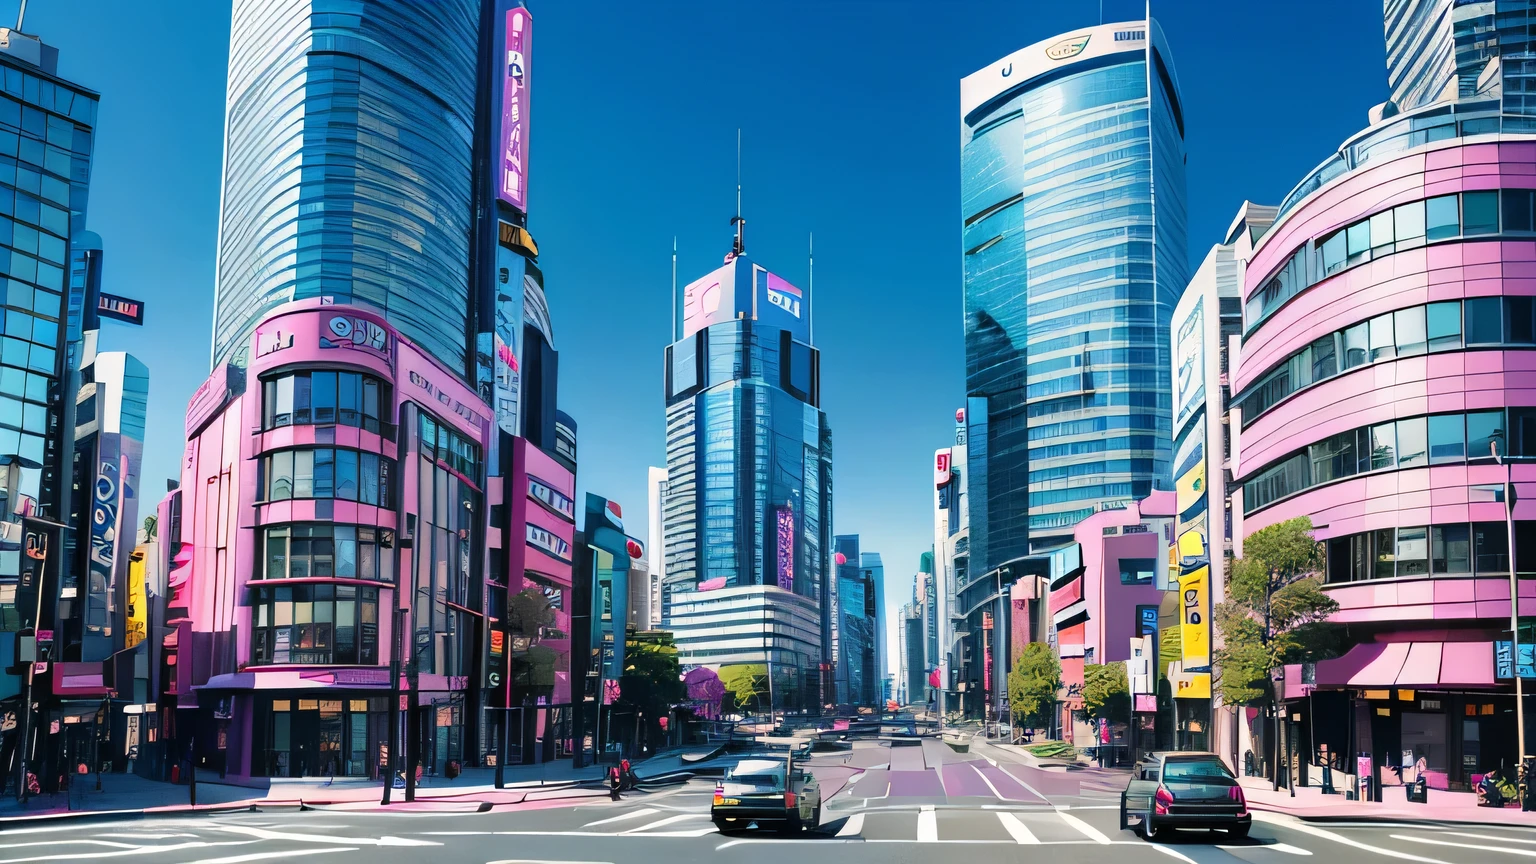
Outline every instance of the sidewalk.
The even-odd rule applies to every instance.
[[[1291,815],[1306,821],[1383,820],[1431,821],[1536,826],[1536,813],[1521,811],[1514,807],[1494,808],[1476,806],[1476,793],[1433,790],[1428,791],[1428,804],[1408,803],[1404,787],[1390,787],[1384,790],[1382,803],[1345,800],[1344,794],[1324,795],[1318,787],[1296,787],[1294,799],[1286,789],[1272,790],[1270,781],[1263,778],[1243,777],[1240,781],[1250,808]]]
[[[347,809],[378,808],[382,793],[381,781],[349,778],[272,778],[266,788],[238,786],[219,782],[216,775],[199,777],[196,809],[189,805],[189,787],[125,774],[106,774],[101,777],[102,791],[95,791],[95,774],[76,779],[75,790],[34,797],[24,807],[14,798],[0,799],[0,832],[23,821],[90,816],[120,815],[128,818],[151,813],[184,813],[258,806],[334,806]],[[455,780],[425,775],[417,785],[415,803],[404,804],[404,789],[393,789],[391,809],[464,810],[608,795],[606,789],[577,785],[585,781],[601,781],[602,766],[573,769],[568,759],[545,764],[509,766],[505,770],[505,789],[494,788],[495,768],[467,768]]]

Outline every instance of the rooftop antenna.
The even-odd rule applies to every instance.
[[[810,344],[814,345],[814,235],[812,231],[808,235],[808,258],[807,315]]]
[[[23,32],[23,24],[27,6],[27,0],[21,0],[18,13],[17,23],[14,29],[18,32]]]
[[[742,215],[741,199],[742,195],[741,174],[741,130],[738,126],[737,145],[737,182],[736,213],[730,222],[736,231],[731,257],[733,258],[744,254],[744,231],[745,221]]]
[[[677,326],[677,256],[677,237],[674,235],[672,255],[672,286],[671,290],[672,300],[672,314],[671,318],[672,342],[678,341]]]

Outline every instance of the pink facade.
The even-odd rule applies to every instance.
[[[434,608],[420,590],[462,573],[486,573],[485,583],[508,585],[508,574],[470,567],[470,560],[490,561],[489,548],[511,546],[504,560],[511,575],[535,569],[569,595],[570,564],[524,551],[522,520],[546,526],[570,548],[572,524],[528,503],[527,478],[534,475],[568,499],[574,495],[572,476],[535,449],[517,446],[509,522],[518,529],[484,524],[503,483],[486,490],[486,458],[496,431],[487,406],[453,373],[437,364],[371,311],[314,300],[284,304],[255,329],[244,374],[221,367],[191,400],[179,499],[184,547],[170,576],[176,704],[199,729],[197,749],[235,778],[319,770],[374,777],[383,745],[397,620],[439,659],[420,668],[417,690],[429,736],[462,728],[477,721],[475,695],[485,688],[481,703],[500,704],[486,664],[492,591],[471,585]],[[456,435],[451,458],[421,454],[417,428],[421,418]],[[427,558],[433,528],[453,518],[467,527],[437,534],[455,541],[451,562]],[[315,454],[313,479],[299,468],[288,482],[278,461],[301,452]],[[279,553],[263,546],[269,526],[287,526],[292,538]],[[459,494],[466,516],[442,503],[444,477]],[[298,749],[301,736],[322,750],[318,759]],[[452,752],[452,758],[473,759],[461,737]],[[292,392],[276,381],[308,373]],[[442,607],[458,616],[443,634]],[[569,637],[568,612],[554,626]],[[433,620],[411,620],[436,607]]]

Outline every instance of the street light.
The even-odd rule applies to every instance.
[[[1504,501],[1506,505],[1506,523],[1510,600],[1510,620],[1516,701],[1518,773],[1520,780],[1522,804],[1528,792],[1527,787],[1531,778],[1526,777],[1526,735],[1522,678],[1519,670],[1520,642],[1518,611],[1518,589],[1513,518],[1513,510],[1517,497],[1512,478],[1512,464],[1503,460],[1499,454],[1499,435],[1490,438],[1490,451],[1495,462],[1505,467]]]

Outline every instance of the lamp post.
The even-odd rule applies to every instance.
[[[1522,677],[1519,670],[1520,640],[1518,613],[1518,589],[1513,514],[1517,496],[1512,477],[1512,464],[1503,460],[1499,453],[1499,436],[1490,437],[1490,452],[1496,462],[1505,468],[1504,500],[1506,505],[1506,524],[1510,601],[1510,619],[1517,727],[1518,776],[1522,803],[1528,793],[1528,786],[1532,778],[1526,777],[1526,733]]]

